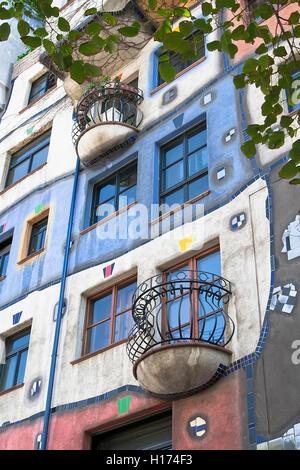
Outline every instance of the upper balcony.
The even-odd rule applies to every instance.
[[[89,166],[104,157],[131,143],[135,140],[138,130],[143,118],[142,112],[140,111],[139,106],[143,99],[143,94],[142,90],[130,85],[115,81],[93,86],[85,92],[78,102],[77,106],[74,113],[74,122],[72,134],[72,138],[79,158],[85,166]]]
[[[231,361],[231,351],[226,348],[234,333],[234,323],[225,311],[231,295],[231,287],[230,282],[223,278],[214,274],[200,271],[185,271],[177,270],[172,272],[157,275],[143,282],[137,289],[133,297],[133,305],[132,309],[135,325],[129,335],[127,346],[127,353],[134,365],[133,372],[135,377],[143,388],[154,395],[164,397],[181,396],[192,393],[209,385],[218,375],[218,369],[228,366]]]

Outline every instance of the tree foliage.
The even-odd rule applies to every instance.
[[[300,116],[297,112],[285,113],[282,96],[287,94],[290,105],[297,105],[300,100],[300,75],[297,81],[295,74],[300,71],[299,47],[300,29],[299,0],[270,0],[260,3],[258,7],[250,11],[248,7],[244,7],[236,0],[226,0],[204,1],[202,5],[202,18],[195,17],[187,6],[187,0],[177,0],[172,7],[162,1],[148,0],[148,11],[159,16],[161,20],[153,38],[161,44],[161,54],[159,60],[159,71],[163,80],[170,82],[175,78],[176,72],[170,61],[170,53],[175,52],[181,55],[183,61],[195,58],[197,54],[197,34],[187,39],[194,30],[199,31],[205,36],[218,30],[217,40],[207,41],[207,50],[212,51],[221,51],[234,60],[242,45],[248,44],[255,47],[255,53],[244,61],[241,71],[233,79],[236,89],[254,86],[263,94],[260,123],[248,125],[247,131],[249,138],[241,148],[246,157],[251,158],[256,155],[257,145],[265,145],[270,149],[277,149],[283,146],[289,137],[293,142],[289,154],[289,160],[280,171],[280,177],[290,180],[290,184],[300,184],[300,140],[296,139],[300,121]],[[74,80],[80,84],[87,80],[91,81],[96,77],[101,78],[102,69],[91,63],[90,58],[101,52],[111,55],[115,53],[119,41],[123,38],[133,38],[139,35],[141,28],[140,22],[136,21],[125,26],[118,26],[118,17],[106,11],[99,11],[95,8],[89,8],[83,13],[87,20],[84,29],[73,28],[70,23],[58,8],[52,5],[54,0],[13,0],[0,2],[0,41],[7,41],[10,35],[10,20],[15,17],[20,38],[26,46],[33,49],[42,46],[59,69],[69,73]],[[27,18],[41,18],[43,23],[34,29]],[[275,27],[269,28],[267,23],[270,18],[275,19]],[[284,7],[289,4],[295,7],[286,14]],[[111,34],[101,34],[106,27],[111,27]]]

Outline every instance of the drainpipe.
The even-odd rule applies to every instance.
[[[65,288],[69,255],[71,235],[73,220],[75,202],[77,185],[80,166],[80,161],[77,155],[77,158],[73,186],[71,204],[70,208],[68,225],[65,249],[61,284],[56,323],[55,333],[52,352],[47,395],[43,429],[41,440],[41,445],[40,450],[46,450],[48,434],[48,430],[51,412],[51,405],[55,372],[58,346],[64,299]]]

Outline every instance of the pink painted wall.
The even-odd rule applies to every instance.
[[[173,403],[173,448],[179,450],[239,450],[246,449],[248,445],[248,420],[246,394],[246,380],[244,371],[242,370],[223,378],[205,390],[188,398],[178,400]],[[204,418],[207,424],[207,429],[205,434],[201,438],[191,436],[187,428],[191,419],[196,416]]]
[[[243,41],[237,41],[234,43],[238,46],[238,51],[233,61],[234,64],[240,62],[244,58],[250,55],[254,54],[255,50],[264,40],[257,40],[252,44],[248,44]],[[280,34],[280,31],[278,27],[276,18],[277,17],[273,16],[267,20],[259,22],[259,26],[266,25],[269,27],[271,34]],[[299,6],[294,3],[290,3],[280,9],[280,16],[288,19],[291,13],[299,10]],[[239,22],[234,27],[238,26],[243,23]],[[290,29],[290,27],[286,27],[285,29]],[[244,25],[245,29],[248,26]],[[275,31],[277,27],[278,31]],[[242,2],[245,3],[245,0]]]

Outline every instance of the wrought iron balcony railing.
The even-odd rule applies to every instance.
[[[132,86],[117,82],[108,82],[106,83],[97,85],[89,89],[83,94],[78,103],[74,113],[74,122],[72,132],[72,139],[75,146],[81,134],[93,126],[105,123],[119,123],[138,128],[142,121],[143,116],[138,106],[143,101],[143,91]]]
[[[150,350],[165,345],[169,345],[177,343],[201,343],[224,347],[228,344],[234,334],[234,323],[224,309],[231,296],[231,283],[224,278],[207,272],[191,271],[175,271],[154,276],[139,285],[134,294],[132,311],[135,324],[129,335],[127,346],[127,352],[130,359],[134,363],[144,354]]]

